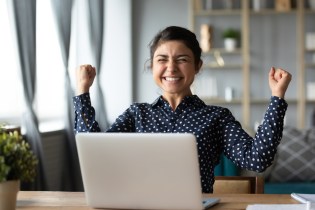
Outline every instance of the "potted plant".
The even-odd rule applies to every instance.
[[[229,28],[224,31],[223,32],[222,36],[224,40],[224,46],[227,51],[233,51],[236,49],[240,36],[240,32],[238,30],[231,28]]]
[[[36,169],[38,162],[36,157],[31,150],[30,145],[23,139],[21,134],[17,131],[11,132],[6,131],[5,126],[0,124],[0,209],[15,210],[16,204],[17,194],[20,188],[20,182],[29,182],[34,180],[36,173]]]

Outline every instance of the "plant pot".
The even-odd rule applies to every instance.
[[[19,180],[14,180],[12,181],[8,181],[0,182],[0,209],[3,210],[15,210],[16,208],[17,194],[20,189],[20,184]]]
[[[230,52],[230,51],[234,51],[236,49],[237,45],[237,40],[233,38],[225,38],[224,41],[224,46],[226,50]]]

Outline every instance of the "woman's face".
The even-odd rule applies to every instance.
[[[191,95],[190,87],[194,80],[195,74],[200,70],[196,68],[193,52],[181,41],[167,41],[161,43],[154,52],[152,64],[153,77],[156,83],[163,91],[163,95],[168,94],[166,95],[182,96]]]

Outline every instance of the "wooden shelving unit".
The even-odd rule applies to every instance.
[[[312,107],[315,109],[315,100],[306,98],[306,82],[311,81],[315,82],[315,78],[306,78],[307,72],[311,69],[315,72],[315,61],[310,61],[305,58],[311,54],[315,54],[315,50],[307,50],[305,47],[305,36],[307,32],[315,32],[315,26],[313,27],[315,20],[315,11],[308,8],[307,0],[296,0],[292,1],[292,8],[287,11],[278,11],[271,7],[265,8],[258,11],[253,11],[251,4],[251,0],[239,0],[239,6],[228,10],[221,7],[217,10],[215,6],[211,9],[202,9],[202,0],[190,0],[190,27],[200,38],[200,24],[214,23],[214,30],[222,30],[223,27],[228,26],[229,21],[233,21],[234,25],[238,26],[241,33],[241,46],[233,52],[226,52],[219,43],[220,39],[214,40],[214,46],[210,51],[202,55],[207,58],[213,56],[215,52],[219,52],[222,57],[229,56],[238,57],[239,63],[229,63],[223,66],[213,63],[205,63],[204,68],[205,71],[220,71],[228,77],[227,71],[235,70],[235,72],[239,71],[240,75],[239,87],[241,94],[231,101],[225,101],[222,95],[215,98],[203,98],[207,104],[237,106],[241,106],[242,116],[241,122],[245,128],[253,128],[253,119],[251,119],[253,108],[259,106],[269,103],[269,98],[262,95],[253,97],[253,83],[263,79],[258,77],[253,82],[253,77],[257,74],[251,69],[256,65],[257,57],[255,57],[256,50],[251,42],[254,38],[251,33],[255,27],[264,27],[267,18],[273,18],[276,22],[288,18],[293,22],[295,30],[290,36],[294,38],[294,43],[287,43],[292,45],[292,51],[296,51],[294,57],[296,65],[289,70],[294,77],[288,90],[290,93],[286,99],[291,110],[287,112],[291,119],[295,119],[295,127],[302,129],[309,127],[309,118]],[[262,24],[254,25],[252,18],[256,21],[263,20]],[[274,46],[279,51],[284,54],[288,53],[285,48],[283,51]],[[313,23],[307,22],[307,19],[314,19]],[[196,1],[199,1],[199,10],[196,6]],[[268,84],[268,76],[264,81]],[[315,73],[308,73],[315,76]],[[224,26],[224,22],[228,24]],[[215,34],[217,38],[219,34]],[[268,41],[264,44],[268,45]]]

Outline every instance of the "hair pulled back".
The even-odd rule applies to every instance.
[[[164,29],[158,33],[156,35],[150,43],[149,45],[150,49],[150,61],[152,66],[153,57],[156,50],[159,45],[164,42],[169,41],[180,41],[184,43],[193,53],[196,67],[198,66],[201,60],[201,55],[202,51],[201,49],[198,41],[195,34],[189,30],[185,28],[176,26],[169,26]]]

